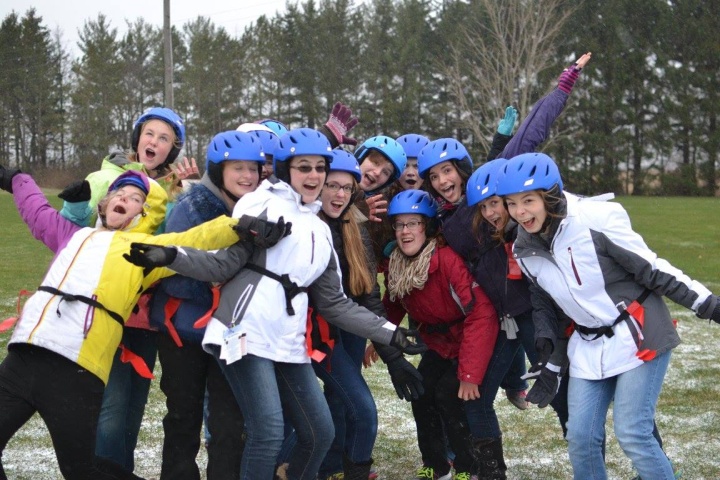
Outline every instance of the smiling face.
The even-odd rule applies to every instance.
[[[164,121],[156,119],[151,119],[143,124],[137,148],[138,161],[142,163],[149,172],[152,172],[166,160],[176,140],[176,136],[172,127]]]
[[[346,190],[355,188],[355,179],[350,173],[337,171],[335,172],[330,172],[327,176],[326,182],[321,194],[322,208],[323,212],[330,218],[338,218],[343,212],[352,199],[353,195],[352,191],[348,192]]]
[[[300,155],[292,158],[289,165],[290,173],[290,184],[295,191],[299,193],[304,204],[312,203],[317,199],[325,182],[326,174],[325,169],[326,159],[319,155]]]
[[[108,229],[119,230],[125,228],[134,218],[142,212],[146,197],[144,193],[140,188],[130,185],[126,185],[108,194],[108,200],[105,209],[105,223]]]
[[[258,186],[260,179],[260,163],[252,161],[227,161],[223,163],[223,185],[226,190],[237,197],[240,198],[247,193],[254,191]]]
[[[360,184],[360,188],[366,192],[375,190],[386,184],[394,172],[394,166],[389,160],[380,153],[373,150],[367,156],[360,165],[362,178]]]
[[[508,213],[504,206],[502,198],[496,195],[494,195],[481,202],[479,206],[481,213],[485,220],[487,221],[497,229],[499,229],[505,225],[508,217]]]
[[[452,161],[445,161],[433,166],[429,171],[426,177],[430,182],[431,186],[449,203],[457,203],[461,198],[463,193],[462,180],[458,171]]]
[[[407,161],[406,166],[402,174],[398,180],[404,190],[413,189],[420,189],[422,185],[423,181],[420,177],[418,173],[417,158],[408,157]]]
[[[548,215],[545,206],[543,197],[537,189],[529,192],[525,192],[509,195],[505,197],[509,215],[523,228],[530,233],[537,233],[541,231]]]
[[[392,219],[395,236],[398,246],[404,255],[408,256],[412,256],[418,253],[424,245],[427,238],[426,231],[425,217],[418,214],[399,214]]]

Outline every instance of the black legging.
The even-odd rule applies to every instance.
[[[105,385],[98,377],[82,368],[78,364],[47,349],[27,344],[10,344],[8,354],[0,365],[0,455],[12,436],[37,412],[45,423],[51,436],[62,475],[67,479],[78,480],[110,480],[139,478],[111,462],[94,457],[97,425]],[[7,478],[0,462],[0,479]]]

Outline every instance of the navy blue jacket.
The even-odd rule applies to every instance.
[[[201,344],[205,329],[196,329],[192,325],[212,307],[212,295],[209,283],[178,275],[163,279],[156,288],[150,307],[150,324],[162,331],[167,331],[164,325],[165,317],[164,307],[170,297],[179,298],[181,302],[172,320],[174,326],[182,340],[195,344]],[[224,202],[219,196],[219,192],[205,176],[200,184],[193,185],[191,189],[179,197],[167,220],[166,232],[181,232],[222,215],[227,215],[231,213]]]

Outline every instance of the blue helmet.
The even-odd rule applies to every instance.
[[[507,164],[507,160],[499,158],[488,162],[479,167],[470,177],[467,182],[466,191],[467,204],[471,206],[483,201],[488,198],[496,195],[498,178],[502,175],[503,167]]]
[[[258,175],[265,161],[265,158],[261,142],[254,134],[234,130],[232,131],[227,131],[216,134],[210,142],[207,148],[206,169],[211,182],[223,190],[222,163],[228,161],[251,161],[259,163],[258,170]]]
[[[288,128],[282,123],[276,120],[272,119],[265,119],[257,122],[256,123],[263,125],[271,129],[276,135],[281,136],[288,132]]]
[[[111,184],[108,189],[108,193],[119,189],[124,186],[129,185],[134,186],[143,191],[146,196],[149,194],[150,188],[150,184],[147,176],[142,172],[134,170],[128,170],[117,177]]]
[[[387,183],[388,184],[398,179],[402,174],[405,168],[407,161],[407,156],[402,146],[395,140],[387,136],[379,135],[368,139],[359,147],[355,154],[359,163],[362,163],[371,151],[375,150],[382,154],[394,167],[394,171]]]
[[[258,123],[244,123],[237,127],[236,131],[251,133],[259,139],[266,157],[272,158],[273,153],[277,146],[279,137],[273,130],[266,126]]]
[[[397,142],[401,145],[405,152],[408,158],[417,158],[422,148],[426,146],[429,142],[428,138],[422,135],[416,134],[407,134],[397,138]]]
[[[455,161],[458,167],[467,173],[468,177],[472,174],[473,164],[472,160],[466,148],[457,140],[450,138],[441,138],[428,143],[419,153],[418,158],[418,173],[420,177],[424,179],[429,170],[436,165],[446,161]]]
[[[163,107],[154,107],[146,110],[134,123],[131,141],[132,151],[137,152],[142,127],[145,122],[155,119],[163,121],[167,123],[172,127],[177,138],[177,142],[172,147],[166,159],[160,166],[161,167],[169,165],[176,159],[186,140],[185,133],[185,127],[181,118],[171,109]]]
[[[275,175],[278,179],[289,183],[290,179],[287,161],[294,156],[303,155],[318,155],[326,158],[326,172],[333,159],[332,148],[326,136],[316,130],[309,128],[297,128],[289,131],[279,138],[278,145],[273,155],[273,167]]]
[[[426,191],[410,189],[402,191],[393,197],[388,207],[387,215],[390,217],[402,214],[418,214],[423,215],[429,218],[434,218],[437,214],[438,204]]]
[[[541,153],[525,153],[512,158],[506,164],[498,181],[496,194],[502,196],[534,190],[551,190],[556,184],[562,193],[563,185],[559,170],[556,164],[548,155]]]
[[[357,182],[361,182],[361,173],[358,161],[355,158],[351,153],[341,149],[335,149],[332,151],[333,157],[329,171],[332,172],[337,171],[350,173],[355,178]]]

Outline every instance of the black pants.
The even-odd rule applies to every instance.
[[[471,472],[473,463],[471,435],[466,417],[462,400],[458,398],[459,382],[457,375],[457,359],[451,360],[444,359],[431,349],[423,354],[417,370],[423,375],[424,394],[417,400],[410,402],[417,429],[418,444],[424,466],[432,467],[440,476],[450,471],[447,457],[447,443],[455,454],[454,465],[456,472]]]
[[[166,396],[167,413],[163,420],[164,438],[162,457],[161,480],[200,480],[200,475],[196,459],[200,447],[203,416],[203,407],[206,388],[208,393],[208,428],[209,432],[207,480],[237,480],[240,476],[240,465],[244,444],[244,419],[232,391],[215,358],[204,351],[201,345],[186,343],[179,348],[167,334],[159,334],[158,339],[158,350],[162,373],[160,387]]]
[[[104,384],[98,377],[82,368],[76,363],[58,354],[43,348],[27,344],[11,344],[8,349],[8,354],[0,365],[0,455],[11,438],[37,411],[45,423],[51,436],[61,472],[65,479],[86,480],[132,479],[137,477],[110,462],[95,457],[95,444],[98,418],[103,396]],[[7,478],[0,463],[0,479]]]

